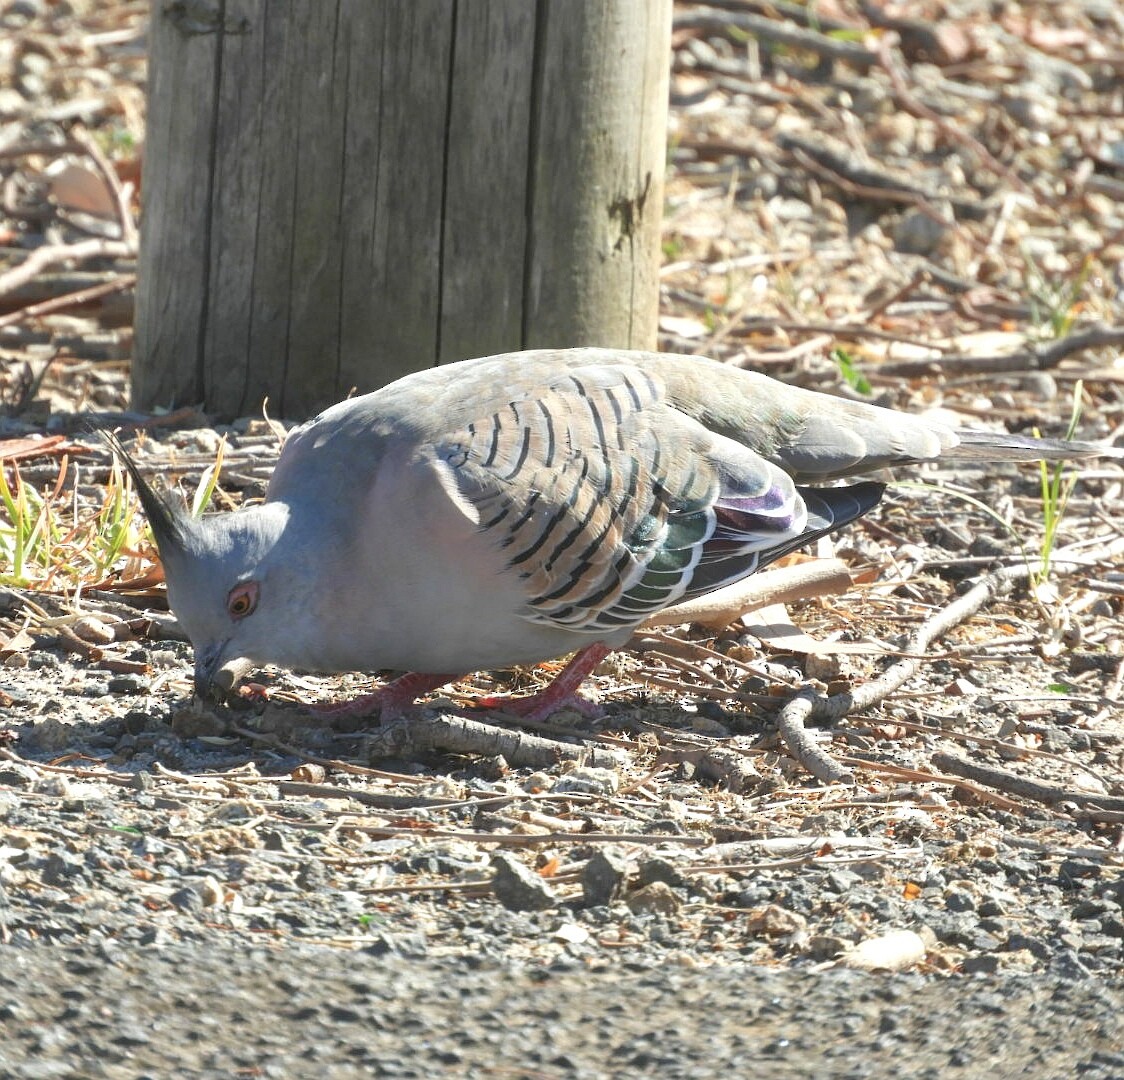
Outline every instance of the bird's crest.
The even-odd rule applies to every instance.
[[[159,492],[145,479],[136,463],[115,433],[100,431],[100,435],[118,460],[123,463],[133,481],[163,561],[176,554],[190,551],[197,532],[197,526],[182,501],[173,496]]]

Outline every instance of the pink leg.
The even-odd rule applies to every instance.
[[[597,716],[600,708],[578,695],[578,690],[583,681],[612,650],[601,643],[595,643],[580,650],[545,689],[537,693],[523,697],[514,697],[502,695],[484,697],[476,700],[477,707],[492,709],[538,722],[545,719],[563,707],[575,708],[585,716]]]
[[[371,693],[343,702],[322,704],[312,707],[315,712],[328,717],[370,716],[377,713],[381,721],[387,721],[397,718],[423,694],[452,682],[462,676],[458,674],[441,674],[407,673]]]

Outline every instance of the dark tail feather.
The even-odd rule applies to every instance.
[[[941,452],[941,458],[965,461],[1056,461],[1091,457],[1124,458],[1124,449],[1097,443],[1022,436],[1004,433],[959,429],[955,432],[960,441],[959,445]]]
[[[840,528],[873,509],[882,497],[886,485],[876,482],[864,482],[846,487],[830,488],[797,488],[808,510],[808,520],[803,533],[769,548],[727,553],[724,545],[729,543],[736,549],[741,549],[742,545],[721,540],[709,540],[704,547],[704,555],[695,569],[688,588],[680,600],[686,600],[714,591],[764,567],[782,556]]]
[[[837,530],[873,509],[882,498],[886,485],[878,482],[868,481],[862,483],[832,488],[819,488],[797,487],[808,509],[808,522],[805,533],[796,546],[801,546]]]
[[[797,488],[808,509],[808,520],[805,530],[800,536],[761,552],[758,569],[789,553],[839,529],[873,509],[881,499],[886,485],[879,482],[868,481],[852,485],[834,488]]]

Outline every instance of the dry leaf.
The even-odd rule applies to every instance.
[[[104,218],[112,219],[116,217],[117,209],[113,193],[100,173],[82,164],[60,160],[47,168],[46,173],[49,180],[49,191],[52,201],[62,209],[74,212],[81,212]]]
[[[25,629],[21,629],[11,637],[0,647],[0,660],[6,659],[13,654],[26,652],[35,647],[35,640]]]
[[[980,688],[967,678],[958,678],[945,686],[944,691],[947,695],[955,697],[971,697],[980,693]]]
[[[819,655],[839,654],[848,655],[879,654],[891,651],[888,646],[867,643],[819,642],[795,626],[784,606],[778,604],[762,608],[743,616],[742,623],[755,637],[775,650],[802,654]]]
[[[80,450],[84,449],[76,444],[68,443],[64,436],[16,438],[0,441],[0,461],[6,461],[33,458],[49,454],[60,455],[76,449]]]

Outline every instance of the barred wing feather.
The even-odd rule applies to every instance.
[[[866,512],[881,496],[880,484],[816,491],[796,487],[789,474],[739,443],[715,433],[665,402],[662,384],[642,369],[617,365],[573,369],[539,392],[520,397],[492,415],[470,424],[438,448],[439,456],[452,471],[458,496],[470,507],[480,529],[494,538],[510,571],[521,578],[527,599],[522,615],[531,621],[586,632],[627,628],[682,599],[712,591]]]

